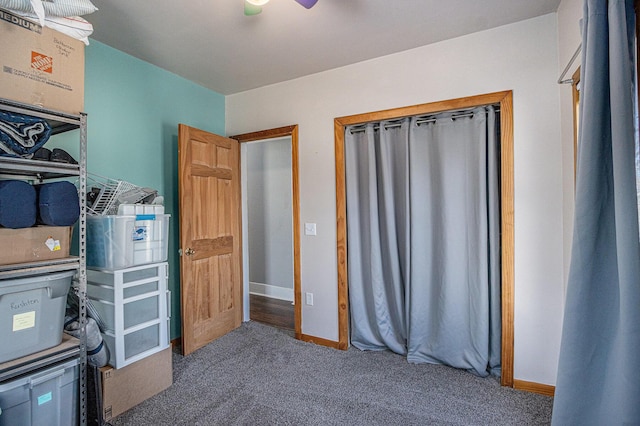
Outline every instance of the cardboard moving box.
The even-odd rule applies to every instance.
[[[52,29],[47,28],[4,9],[0,9],[0,92],[0,97],[32,105],[74,114],[82,112],[84,108],[84,43]]]
[[[72,227],[37,226],[28,228],[16,229],[0,228],[0,247],[4,248],[0,253],[0,265],[44,261],[65,258],[69,256]]]
[[[109,366],[101,368],[103,420],[107,421],[119,415],[171,386],[172,382],[172,348],[171,347],[119,369]]]

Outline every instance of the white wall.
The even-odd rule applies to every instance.
[[[228,96],[226,100],[227,134],[237,134],[299,123],[301,222],[317,222],[317,236],[301,236],[301,268],[302,292],[314,292],[314,306],[303,306],[302,333],[332,340],[338,339],[334,144],[333,119],[337,117],[512,89],[514,94],[515,252],[515,378],[546,384],[555,384],[559,346],[563,288],[563,156],[559,108],[557,30],[556,13],[541,17],[278,84]]]

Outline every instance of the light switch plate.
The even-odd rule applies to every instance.
[[[316,235],[316,223],[305,223],[305,235],[315,236]]]

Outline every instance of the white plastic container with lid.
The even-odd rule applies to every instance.
[[[163,262],[167,260],[168,252],[169,214],[147,214],[142,213],[133,215],[87,216],[87,267],[112,271],[149,263]],[[130,206],[145,206],[143,205],[126,205]]]

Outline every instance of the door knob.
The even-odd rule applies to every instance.
[[[191,255],[195,254],[195,250],[194,250],[191,248],[187,248],[185,252],[185,253],[187,256],[191,256]]]

